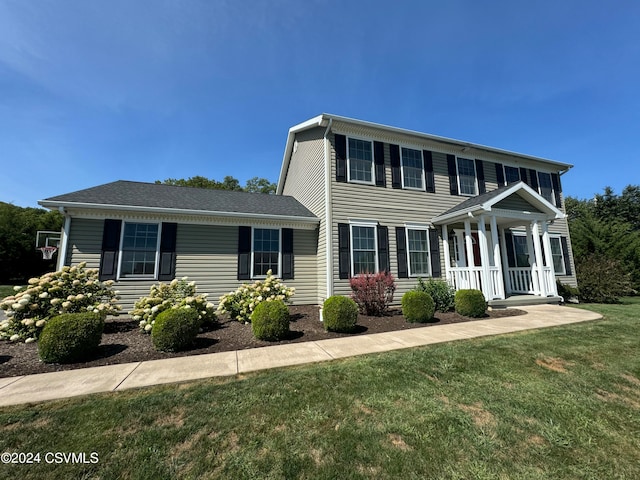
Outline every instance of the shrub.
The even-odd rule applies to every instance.
[[[576,288],[566,284],[562,284],[558,279],[556,282],[558,295],[564,298],[565,302],[570,301],[572,298],[576,300],[579,296],[579,290]]]
[[[388,272],[379,272],[375,274],[363,274],[350,278],[350,285],[352,292],[351,298],[356,302],[360,312],[366,315],[380,316],[384,314],[393,300],[394,293],[396,288],[394,277]]]
[[[261,302],[272,300],[281,300],[287,303],[295,292],[295,288],[284,285],[279,278],[274,277],[270,269],[265,280],[258,280],[251,284],[245,283],[235,291],[220,297],[220,302],[217,311],[220,313],[229,313],[232,319],[247,323],[251,321],[251,314]]]
[[[425,282],[422,278],[418,278],[418,284],[415,290],[428,293],[434,301],[436,310],[442,312],[447,312],[453,310],[455,303],[455,288],[445,281],[439,280],[429,279]]]
[[[353,330],[357,321],[358,311],[358,307],[354,300],[343,296],[335,295],[326,299],[323,305],[323,318],[324,326],[327,331],[344,332],[349,332]]]
[[[415,291],[409,291],[404,294],[401,301],[403,315],[408,322],[415,322],[422,323],[427,322],[433,319],[435,311],[435,303],[427,292],[413,290]]]
[[[264,301],[257,305],[251,316],[251,325],[254,336],[258,339],[263,340],[275,341],[283,339],[289,332],[289,311],[287,305],[281,300]]]
[[[129,312],[133,320],[138,321],[140,328],[143,332],[150,333],[158,315],[164,311],[178,308],[193,309],[197,312],[202,325],[215,324],[216,316],[213,303],[207,301],[207,294],[196,295],[197,288],[194,281],[188,283],[188,276],[179,280],[175,279],[168,283],[159,283],[151,286],[149,296],[140,298],[135,304],[133,310]]]
[[[66,313],[92,312],[107,315],[117,315],[122,308],[118,303],[118,292],[112,289],[113,281],[99,281],[97,269],[86,269],[86,261],[74,266],[66,266],[60,271],[48,273],[38,278],[33,278],[28,281],[28,286],[24,288],[13,287],[17,293],[4,299],[0,304],[0,308],[6,311],[7,318],[0,323],[0,338],[30,342],[35,341],[46,324],[53,317]]]
[[[455,295],[455,311],[461,315],[476,318],[483,316],[485,313],[487,306],[484,296],[480,290],[470,289],[458,290]]]
[[[188,308],[173,308],[164,311],[157,316],[151,330],[151,337],[153,345],[156,350],[168,352],[184,350],[192,346],[199,331],[201,324],[197,310]]]
[[[38,351],[41,360],[47,363],[68,363],[82,360],[90,356],[100,344],[104,327],[104,313],[84,312],[85,313],[68,313],[57,316],[49,320],[42,330],[38,343]]]
[[[630,276],[625,270],[622,264],[617,260],[609,258],[603,255],[593,254],[586,257],[580,258],[577,265],[577,277],[579,288],[579,297],[581,301],[589,303],[619,303],[620,297],[635,293],[632,287]]]

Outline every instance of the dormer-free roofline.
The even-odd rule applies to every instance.
[[[287,139],[277,187],[277,194],[282,194],[283,189],[293,148],[294,141],[296,133],[319,127],[327,128],[330,121],[383,130],[402,135],[408,135],[428,140],[463,148],[465,147],[496,154],[512,156],[547,164],[556,168],[562,174],[569,170],[574,165],[543,158],[519,153],[474,143],[415,131],[336,115],[324,113],[290,128]]]

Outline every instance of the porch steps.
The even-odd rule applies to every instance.
[[[542,297],[534,295],[514,295],[502,300],[493,300],[488,302],[489,307],[496,308],[505,308],[530,305],[551,304],[557,305],[563,303],[564,299],[559,296]]]

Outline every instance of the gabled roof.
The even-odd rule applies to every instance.
[[[131,210],[161,213],[171,213],[270,218],[280,218],[308,222],[317,222],[318,218],[293,197],[287,196],[176,186],[161,184],[126,181],[121,180],[86,189],[45,199],[38,202],[42,206],[50,208],[65,207],[75,207],[89,209]]]
[[[495,208],[497,204],[514,195],[518,195],[532,206],[532,210],[541,214],[550,220],[564,218],[565,214],[558,209],[535,191],[524,182],[520,181],[509,185],[500,187],[496,189],[474,197],[471,197],[431,220],[435,224],[440,224],[448,222],[459,221],[470,215],[489,213]],[[532,212],[521,212],[529,214]]]

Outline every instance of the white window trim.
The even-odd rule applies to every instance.
[[[518,178],[520,182],[522,180],[520,174],[520,167],[515,166],[510,164],[502,164],[504,181],[503,185],[509,185],[508,181],[507,180],[506,169],[507,167],[515,169],[518,173]]]
[[[402,188],[407,190],[422,191],[426,191],[426,183],[425,174],[424,157],[423,150],[412,146],[406,145],[399,145],[400,153],[401,180]],[[420,152],[421,164],[421,175],[422,187],[420,188],[415,187],[405,186],[404,172],[404,168],[402,152],[403,148]]]
[[[405,236],[407,257],[407,261],[409,277],[415,277],[413,278],[424,276],[423,274],[412,273],[411,268],[411,258],[410,256],[411,252],[409,248],[409,230],[421,231],[425,231],[427,236],[427,242],[428,266],[428,272],[427,276],[432,277],[431,255],[430,234],[428,227],[423,227],[412,225],[405,225]]]
[[[377,232],[378,222],[370,221],[349,221],[350,246],[350,269],[351,277],[355,277],[362,274],[354,274],[354,254],[353,227],[368,227],[374,229],[374,263],[375,271],[370,273],[378,273],[379,269],[378,235]]]
[[[469,158],[456,156],[456,176],[458,187],[458,193],[462,196],[473,197],[478,195],[478,181],[475,160]],[[474,171],[474,185],[475,193],[471,194],[466,193],[462,193],[461,189],[459,169],[459,165],[458,160],[460,159],[471,161]]]
[[[117,279],[134,280],[156,280],[158,277],[161,238],[162,234],[162,223],[158,222],[145,220],[128,219],[122,221],[120,236],[118,258],[117,275]],[[123,243],[126,224],[154,224],[158,226],[158,236],[157,240],[154,270],[154,275],[122,275],[121,273],[123,257]]]
[[[566,276],[565,257],[565,253],[563,249],[561,237],[563,236],[559,234],[549,234],[549,239],[551,244],[551,239],[557,239],[559,243],[562,260],[561,264],[562,270],[561,272],[556,272],[555,267],[553,263],[553,258],[551,260],[551,264],[553,269],[556,276]],[[553,251],[551,256],[553,257]]]
[[[251,279],[263,279],[267,278],[267,275],[255,275],[254,272],[254,235],[255,229],[270,230],[278,230],[278,273],[271,276],[277,278],[281,278],[282,270],[282,228],[276,227],[276,228],[259,225],[252,225],[251,228],[251,266],[250,273]]]
[[[374,145],[372,140],[354,137],[347,136],[346,143],[346,150],[347,162],[346,166],[347,172],[347,181],[350,183],[362,184],[367,185],[375,185],[375,156]],[[351,179],[350,164],[351,160],[350,155],[349,141],[351,139],[370,143],[372,157],[371,162],[371,181],[369,182],[355,179]]]

